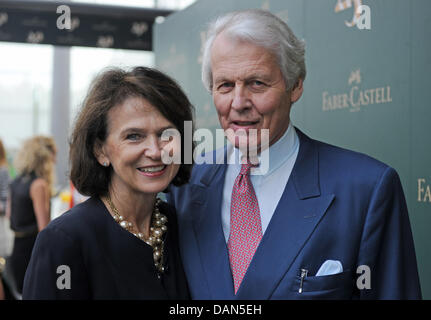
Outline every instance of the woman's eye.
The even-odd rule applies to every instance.
[[[135,141],[139,139],[140,137],[141,139],[141,135],[139,134],[134,133],[132,134],[128,134],[126,137],[127,140],[130,140]]]

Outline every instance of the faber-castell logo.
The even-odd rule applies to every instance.
[[[350,87],[351,85],[350,91],[342,93],[331,94],[327,91],[322,92],[322,111],[332,111],[340,109],[348,109],[352,112],[360,111],[362,107],[371,105],[388,103],[392,102],[391,91],[391,86],[382,86],[377,88],[365,89],[361,89],[361,72],[359,68],[351,72],[347,82]]]
[[[417,181],[417,201],[420,202],[426,202],[431,203],[431,184],[424,178],[418,178]]]
[[[352,21],[345,21],[345,25],[349,27],[357,26],[356,27],[361,30],[365,30],[363,29],[370,30],[371,28],[371,10],[369,6],[362,4],[362,0],[338,0],[334,9],[335,13],[336,13],[352,8],[354,8]]]

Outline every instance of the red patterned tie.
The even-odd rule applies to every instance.
[[[238,289],[250,263],[262,237],[262,231],[259,206],[255,192],[249,176],[250,170],[252,163],[242,164],[241,170],[235,181],[232,193],[231,206],[230,233],[228,243],[229,256],[231,269],[234,281],[234,289],[236,294]]]

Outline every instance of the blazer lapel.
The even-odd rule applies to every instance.
[[[229,262],[227,247],[222,228],[221,217],[221,207],[224,181],[226,170],[226,165],[212,164],[205,175],[200,180],[201,184],[194,187],[196,192],[195,196],[200,199],[199,209],[194,212],[193,225],[199,249],[201,260],[207,280],[212,299],[234,299],[233,290],[233,282]]]
[[[315,143],[296,128],[300,141],[299,153],[287,185],[271,220],[244,278],[235,299],[268,299],[282,278],[289,270],[294,260],[308,240],[334,198],[334,194],[320,195],[318,164],[318,151]]]

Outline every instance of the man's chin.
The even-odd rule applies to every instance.
[[[240,137],[236,136],[232,139],[228,139],[233,146],[238,149],[243,153],[251,153],[255,154],[260,152],[261,147],[260,142],[259,140],[251,139],[247,137]]]
[[[266,134],[262,136],[262,132],[260,130],[257,135],[251,135],[242,133],[238,134],[237,133],[233,134],[227,134],[226,136],[229,141],[235,148],[240,149],[243,153],[247,153],[258,154],[269,146],[269,138]]]

